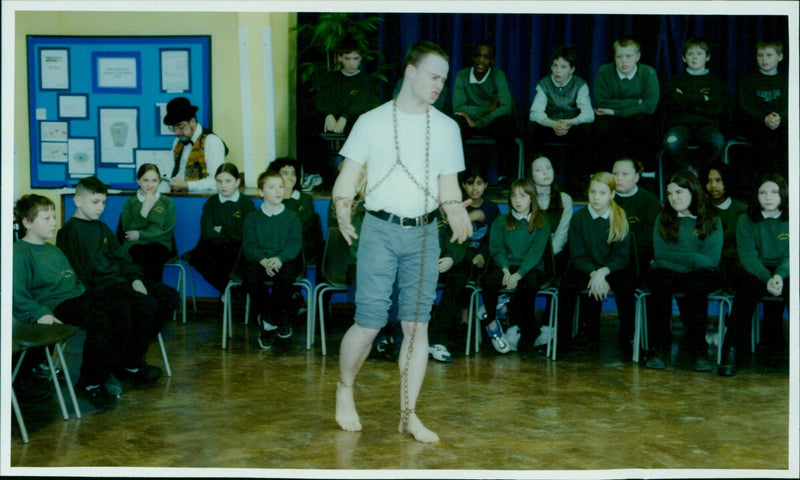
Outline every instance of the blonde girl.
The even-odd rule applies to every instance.
[[[618,336],[618,344],[625,358],[631,356],[635,307],[634,301],[635,271],[631,262],[631,238],[629,225],[625,212],[614,200],[616,192],[616,184],[613,174],[606,172],[600,172],[591,177],[588,190],[589,205],[574,214],[570,222],[569,235],[570,260],[559,294],[559,352],[568,350],[571,342],[574,311],[580,292],[588,289],[588,298],[582,299],[581,309],[584,325],[579,331],[591,345],[599,342],[599,319],[602,303],[612,291],[616,302],[620,325]]]

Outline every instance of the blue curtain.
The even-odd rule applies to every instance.
[[[383,52],[385,61],[393,67],[388,71],[389,85],[381,85],[380,98],[384,101],[390,98],[395,82],[401,74],[400,65],[405,51],[418,40],[425,39],[437,43],[450,54],[450,91],[456,72],[471,65],[470,49],[478,41],[486,39],[495,44],[496,67],[504,71],[515,99],[518,121],[525,122],[538,80],[550,72],[550,55],[560,43],[572,44],[579,51],[575,74],[592,84],[596,70],[604,63],[612,62],[612,43],[618,36],[629,35],[640,41],[642,54],[640,62],[655,67],[663,84],[684,68],[681,57],[683,41],[693,36],[704,36],[711,43],[711,58],[709,68],[728,82],[728,94],[733,100],[738,78],[755,70],[755,42],[765,38],[783,41],[785,54],[788,43],[788,16],[659,15],[517,14],[378,13],[384,19],[378,34],[378,48]],[[314,23],[318,13],[299,13],[298,23]],[[781,69],[787,71],[788,56],[784,55]],[[375,69],[378,65],[364,65],[367,70]]]

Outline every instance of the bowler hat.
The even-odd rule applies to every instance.
[[[198,107],[192,105],[188,99],[184,97],[177,97],[168,102],[167,107],[167,113],[164,119],[164,124],[170,126],[174,125],[180,122],[189,120],[194,117],[198,109]]]

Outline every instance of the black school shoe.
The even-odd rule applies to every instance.
[[[277,334],[278,338],[283,339],[287,339],[291,337],[293,333],[292,326],[287,322],[282,322],[280,326],[279,326],[277,330]]]
[[[43,378],[32,372],[23,376],[21,375],[16,378],[13,384],[17,400],[21,403],[36,402],[40,402],[52,397],[54,390],[53,381],[48,377]]]
[[[275,341],[276,335],[276,330],[263,330],[263,328],[259,334],[258,341],[260,348],[267,350],[271,349]]]
[[[122,369],[115,374],[118,380],[131,383],[135,386],[139,386],[155,382],[162,377],[162,370],[158,367],[144,363],[138,367],[137,372],[132,372],[125,368]]]
[[[75,387],[76,396],[80,397],[86,400],[101,413],[115,408],[119,401],[119,397],[110,393],[103,384],[93,389],[89,390],[84,386],[79,383]]]

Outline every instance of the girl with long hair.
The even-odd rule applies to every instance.
[[[649,342],[651,346],[646,366],[653,369],[664,369],[671,350],[672,338],[670,324],[672,312],[672,298],[675,293],[683,293],[686,299],[679,304],[681,311],[681,321],[686,327],[685,339],[696,371],[709,371],[714,367],[708,360],[708,346],[705,339],[707,324],[707,295],[720,287],[721,280],[718,268],[723,244],[723,232],[720,219],[715,215],[697,176],[689,170],[682,170],[673,175],[667,187],[668,200],[656,221],[653,236],[654,258],[649,277],[649,284],[653,295],[649,302],[648,320]]]
[[[533,318],[535,307],[535,296],[544,280],[545,272],[543,257],[550,235],[550,228],[536,202],[533,181],[526,179],[517,179],[509,189],[508,212],[495,219],[490,230],[490,255],[493,263],[488,266],[482,281],[483,298],[487,317],[490,323],[485,327],[494,347],[500,353],[506,353],[512,349],[505,338],[501,324],[496,317],[498,296],[501,290],[513,291],[514,295],[509,305],[509,316],[518,322],[527,316]]]
[[[588,288],[588,297],[581,307],[585,336],[591,345],[599,343],[599,320],[602,303],[612,290],[616,301],[620,325],[617,341],[626,359],[632,354],[632,343],[635,315],[634,291],[636,279],[635,269],[631,262],[631,231],[625,212],[614,200],[616,192],[616,180],[610,172],[600,172],[593,175],[589,183],[588,194],[589,203],[587,207],[576,212],[571,219],[569,231],[570,262],[559,292],[560,317],[559,348],[563,351],[569,348],[571,337],[574,311],[581,291]]]

